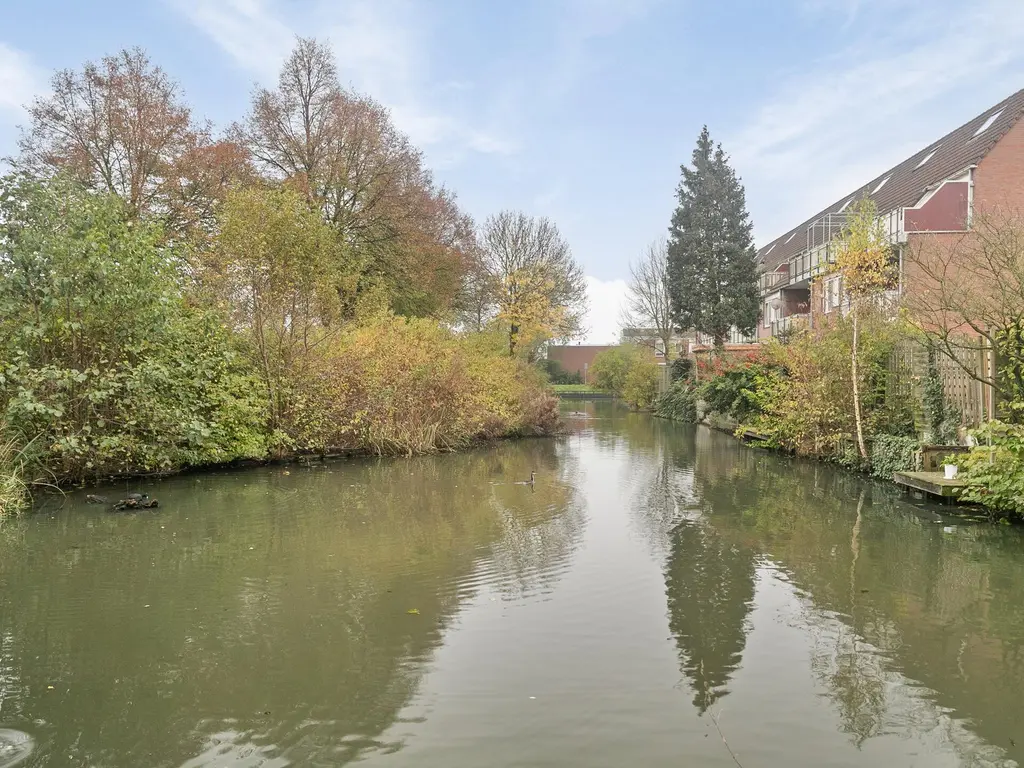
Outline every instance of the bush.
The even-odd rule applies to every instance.
[[[546,375],[551,384],[558,385],[564,385],[583,384],[582,377],[579,371],[571,372],[566,371],[558,361],[547,359],[540,361],[540,367]]]
[[[652,358],[649,350],[635,345],[620,345],[599,353],[595,358],[591,368],[591,372],[595,385],[599,388],[623,398],[635,407],[646,408],[652,406],[657,395],[657,381],[658,367]]]
[[[992,421],[972,433],[980,444],[966,454],[958,454],[952,462],[960,467],[960,478],[968,484],[960,497],[964,500],[979,503],[995,513],[1020,519],[1024,517],[1024,426]]]
[[[746,426],[767,437],[770,444],[803,455],[837,459],[843,457],[852,443],[855,431],[851,366],[852,326],[849,317],[822,318],[813,330],[799,333],[785,345],[774,342],[765,345],[764,354],[773,365],[764,370],[753,388],[751,398],[760,409]],[[910,422],[907,403],[892,399],[900,390],[889,366],[892,350],[907,331],[881,312],[873,313],[862,307],[860,320],[861,332],[859,348],[861,404],[867,435],[907,433]]]
[[[760,402],[756,393],[760,380],[769,372],[764,365],[757,363],[748,363],[727,369],[702,385],[698,395],[707,403],[709,410],[729,416],[738,421],[743,421],[759,413],[761,409]]]
[[[882,434],[874,436],[871,448],[871,474],[879,479],[892,480],[893,473],[914,470],[916,463],[916,453],[919,448],[918,440],[908,437]]]
[[[693,372],[693,360],[687,357],[678,357],[670,364],[670,374],[672,382],[690,378]]]
[[[697,419],[696,395],[692,386],[686,380],[677,380],[665,394],[658,400],[654,414],[667,419],[689,423],[696,423]]]
[[[651,360],[637,359],[628,371],[622,395],[624,400],[632,407],[645,410],[653,407],[658,397],[658,365]]]
[[[412,454],[459,449],[477,440],[527,434],[549,434],[558,428],[557,400],[547,392],[542,378],[537,370],[506,356],[497,355],[447,331],[433,320],[386,317],[345,333],[324,356],[306,382],[296,382],[298,406],[290,418],[290,435],[299,449],[356,448],[379,454]]]
[[[159,228],[134,220],[118,198],[91,194],[60,182],[44,185],[8,177],[0,189],[2,206],[0,277],[0,397],[4,437],[25,448],[25,460],[64,479],[78,480],[115,473],[131,473],[264,455],[262,389],[233,345],[232,337],[215,315],[188,305],[181,296],[180,277],[184,265],[177,251],[165,245]]]

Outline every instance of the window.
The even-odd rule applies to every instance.
[[[915,170],[922,167],[933,157],[936,152],[938,148],[932,150],[915,166]]]
[[[838,210],[838,212],[843,212],[850,204],[853,200],[852,196],[851,198],[846,201]]]
[[[836,275],[826,279],[824,285],[824,304],[825,312],[828,313],[840,307],[842,295],[841,284],[842,279],[840,275]]]
[[[886,176],[886,177],[882,179],[872,191],[871,194],[873,195],[880,191],[890,178],[890,176]]]
[[[999,117],[1002,113],[1002,108],[988,117],[981,126],[977,129],[972,138],[977,137],[988,129]]]
[[[665,345],[663,340],[659,338],[655,342],[655,357],[665,357]]]
[[[785,242],[787,244],[791,241],[793,240],[797,233],[795,230],[787,239]]]

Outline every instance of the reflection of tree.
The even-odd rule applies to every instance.
[[[1024,580],[1020,557],[1021,532],[988,526],[955,526],[953,534],[945,532],[931,508],[914,508],[887,487],[824,465],[748,450],[729,437],[708,432],[698,438],[695,483],[711,513],[703,518],[725,542],[765,555],[784,569],[812,606],[808,629],[815,637],[812,668],[833,701],[843,729],[859,744],[878,733],[923,733],[942,728],[949,747],[971,764],[993,751],[983,740],[1005,747],[1017,727],[1020,688],[1024,683],[1024,614],[1018,608]],[[1019,760],[1024,756],[1019,741],[1008,753]],[[907,678],[928,687],[917,692]],[[982,739],[965,730],[965,721]]]
[[[559,478],[563,468],[555,441],[531,440],[462,455],[405,460],[358,461],[179,478],[159,485],[160,514],[117,515],[77,506],[62,513],[57,524],[34,519],[18,525],[23,537],[0,542],[0,697],[5,725],[39,735],[41,754],[72,755],[74,764],[178,766],[204,749],[221,750],[212,740],[238,740],[238,750],[285,756],[296,764],[340,764],[382,745],[378,741],[416,691],[424,666],[458,609],[486,577],[520,593],[550,586],[580,535],[582,517],[572,483]],[[541,477],[535,489],[510,484],[533,470]]]
[[[683,671],[695,692],[694,704],[702,714],[719,698],[726,694],[729,678],[739,664],[745,643],[746,624],[754,594],[755,565],[751,553],[728,544],[711,526],[698,522],[683,522],[674,531],[665,573],[670,629],[679,649]]]

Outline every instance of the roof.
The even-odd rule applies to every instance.
[[[928,189],[980,162],[992,148],[1024,115],[1024,90],[1020,90],[943,137],[838,200],[796,227],[768,243],[757,251],[758,266],[762,272],[772,271],[807,247],[806,231],[815,222],[830,213],[837,213],[852,201],[868,197],[874,201],[881,215],[898,208],[914,206]]]

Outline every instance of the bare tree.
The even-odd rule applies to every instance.
[[[970,232],[955,236],[941,235],[921,240],[917,246],[905,252],[905,301],[911,317],[925,333],[926,340],[956,363],[967,375],[992,387],[1002,399],[1013,400],[1024,394],[1024,217],[1018,211],[975,212]],[[985,350],[995,351],[999,362],[997,366],[980,366],[975,363]]]
[[[136,214],[163,208],[159,201],[171,164],[197,143],[198,130],[192,125],[189,109],[183,104],[179,87],[159,66],[154,66],[141,48],[133,48],[85,65],[82,71],[61,70],[51,78],[52,95],[36,99],[29,108],[31,122],[18,141],[21,154],[13,163],[38,173],[65,172],[90,188],[118,194]]]
[[[653,347],[655,338],[663,343],[666,362],[671,360],[674,327],[667,273],[668,246],[667,239],[663,238],[648,245],[638,259],[629,264],[630,280],[622,320],[623,326],[650,331],[650,336],[637,337],[634,341]]]
[[[554,223],[545,217],[533,218],[522,212],[503,211],[485,221],[482,234],[483,264],[491,290],[494,312],[506,329],[510,357],[524,351],[526,358],[532,362],[543,343],[551,339],[568,339],[580,334],[586,307],[586,286],[582,269],[573,259],[570,248]]]

